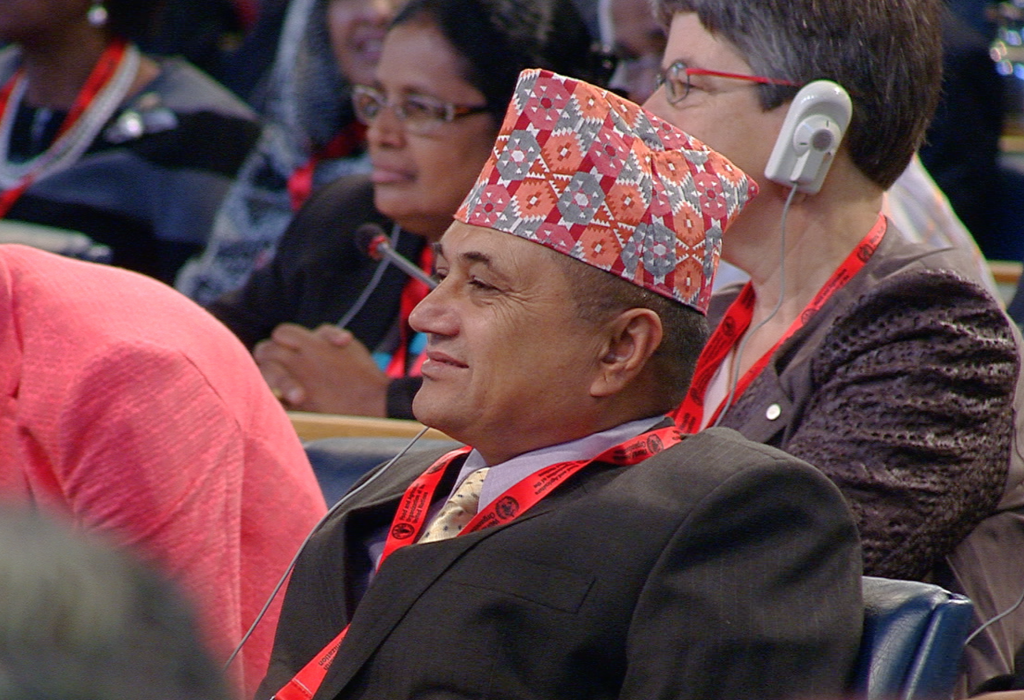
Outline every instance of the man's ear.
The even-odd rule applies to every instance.
[[[607,334],[597,372],[590,389],[591,396],[596,398],[614,395],[626,388],[641,372],[662,341],[663,329],[660,317],[655,311],[644,308],[632,308],[624,311],[606,325]]]

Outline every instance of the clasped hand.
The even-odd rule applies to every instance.
[[[269,339],[260,342],[254,347],[253,355],[267,383],[286,408],[292,410],[382,417],[386,416],[386,398],[389,379],[379,368],[367,348],[348,331],[326,323],[313,330],[289,322],[277,326]]]

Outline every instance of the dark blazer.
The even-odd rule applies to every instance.
[[[390,235],[393,223],[374,208],[372,185],[364,174],[339,179],[318,190],[300,210],[284,234],[272,261],[254,273],[241,289],[228,293],[209,305],[208,310],[232,330],[250,350],[259,341],[268,338],[277,325],[289,321],[312,329],[324,323],[338,323],[371,282],[379,264],[359,249],[353,235],[357,228],[366,222],[378,224]],[[408,277],[392,264],[385,271],[362,309],[346,327],[372,352],[395,326],[399,313],[401,292]],[[394,380],[389,388],[388,417],[411,418],[411,400],[420,384],[420,378]],[[421,236],[402,231],[396,246],[396,251],[415,261],[426,243]]]
[[[775,353],[768,365],[720,422],[751,439],[778,447],[818,467],[838,485],[850,503],[862,535],[866,575],[934,581],[972,596],[981,621],[1009,607],[1024,590],[1024,564],[1018,554],[1024,547],[1024,467],[1017,435],[1024,435],[1019,333],[995,300],[974,277],[976,265],[967,253],[951,249],[937,250],[907,241],[892,227],[863,269]],[[968,652],[971,685],[992,675],[1009,672],[1014,650],[1024,641],[1024,607],[975,643],[982,653]],[[724,292],[713,299],[709,317],[715,324],[736,294]],[[986,639],[993,633],[999,640],[994,649]]]
[[[633,467],[593,464],[512,523],[444,541],[402,548],[387,559],[356,607],[361,581],[370,566],[362,541],[389,523],[404,488],[438,456],[422,454],[404,458],[358,494],[313,537],[291,577],[268,674],[256,698],[269,698],[351,621],[350,631],[316,698],[516,698],[520,699],[627,698],[642,699],[840,697],[858,647],[862,615],[860,550],[851,517],[836,487],[814,469],[782,452],[746,441],[731,430],[709,430]]]

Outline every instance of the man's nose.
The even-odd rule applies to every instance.
[[[415,331],[434,335],[454,335],[457,327],[450,304],[446,299],[447,291],[443,280],[437,287],[427,294],[413,310],[409,317],[409,324]]]

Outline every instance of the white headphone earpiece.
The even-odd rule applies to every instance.
[[[765,169],[765,176],[771,181],[795,188],[799,191],[813,194],[819,191],[851,119],[852,103],[846,91],[834,81],[819,80],[802,87],[792,102]]]

